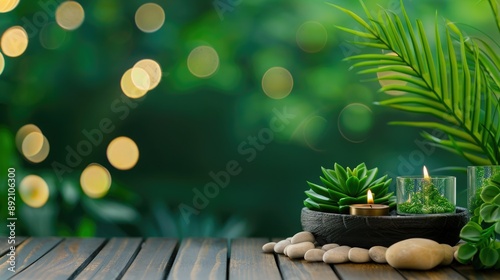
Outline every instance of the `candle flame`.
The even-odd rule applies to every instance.
[[[369,204],[373,204],[374,202],[373,194],[372,194],[371,190],[368,190],[367,193],[367,203]]]
[[[424,179],[429,180],[430,178],[429,174],[428,173],[427,169],[424,165],[423,168]]]

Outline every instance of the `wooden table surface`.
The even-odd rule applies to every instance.
[[[256,279],[260,280],[283,279],[437,279],[500,279],[500,271],[474,271],[471,267],[456,264],[427,271],[397,270],[388,265],[371,263],[363,264],[347,264],[330,265],[323,263],[309,263],[303,260],[290,260],[287,256],[262,253],[261,246],[270,240],[266,238],[218,239],[210,238],[188,238],[179,243],[177,239],[165,238],[113,238],[109,239],[99,238],[70,238],[48,237],[46,238],[17,238],[16,261],[15,274],[9,270],[9,245],[6,238],[0,238],[0,279],[164,279]]]

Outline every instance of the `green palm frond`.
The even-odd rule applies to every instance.
[[[413,26],[401,1],[402,15],[398,15],[390,11],[381,10],[375,18],[361,0],[362,6],[366,14],[367,21],[350,10],[334,5],[338,9],[349,15],[362,26],[363,30],[359,30],[338,26],[339,30],[364,38],[363,42],[356,41],[351,43],[382,50],[383,53],[361,54],[348,57],[344,60],[353,62],[352,69],[359,69],[358,74],[391,73],[377,78],[379,80],[403,81],[404,83],[386,84],[381,87],[380,92],[399,91],[406,94],[392,97],[377,104],[404,111],[434,116],[438,121],[432,122],[404,121],[392,122],[391,124],[410,126],[442,131],[447,137],[442,139],[423,132],[423,137],[436,146],[455,153],[476,165],[500,164],[499,136],[500,130],[498,95],[500,95],[500,56],[486,42],[465,36],[456,25],[448,21],[442,33],[436,20],[434,27],[435,44],[431,46],[428,33],[419,19]],[[500,31],[500,18],[496,0],[488,0]]]

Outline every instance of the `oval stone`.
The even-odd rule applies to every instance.
[[[372,260],[377,263],[387,263],[386,256],[387,247],[379,246],[374,246],[369,249],[369,255]]]
[[[309,242],[314,243],[315,241],[315,239],[312,233],[307,231],[303,231],[298,233],[297,233],[293,236],[291,240],[291,244],[296,244],[304,242]]]
[[[325,252],[321,249],[314,248],[316,249],[311,249],[306,252],[304,256],[304,258],[306,261],[313,262],[319,262],[323,261],[323,256]]]
[[[263,252],[266,253],[273,253],[274,251],[274,247],[276,244],[276,242],[269,242],[265,244],[264,244],[262,248]]]
[[[327,251],[334,248],[339,247],[339,244],[334,243],[331,243],[323,245],[321,249],[325,251]]]
[[[346,246],[340,246],[335,248],[334,248],[327,251],[325,253],[323,256],[323,261],[326,263],[344,263],[349,261],[348,255],[351,248],[352,247]]]
[[[304,258],[305,254],[307,251],[315,248],[314,244],[311,242],[303,242],[301,243],[288,245],[286,249],[287,251],[287,256],[292,259],[295,259]]]
[[[440,244],[443,250],[444,254],[444,256],[442,262],[441,261],[440,265],[449,265],[453,262],[454,258],[454,251],[452,247],[450,245],[446,244]]]
[[[274,252],[278,253],[279,254],[283,254],[284,248],[291,244],[289,240],[280,240],[274,247]]]
[[[440,244],[430,239],[418,238],[411,238],[395,243],[389,247],[386,252],[386,258],[388,263],[393,267],[401,269],[407,269],[428,270],[434,268],[442,262],[444,257],[444,252]]]
[[[351,248],[348,253],[348,258],[351,262],[356,263],[366,263],[371,261],[371,259],[369,255],[369,251],[368,249],[353,247],[355,248]]]

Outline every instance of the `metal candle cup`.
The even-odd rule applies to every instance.
[[[350,205],[350,215],[367,216],[384,216],[389,214],[389,207],[388,205],[376,204],[352,204],[354,205]]]

